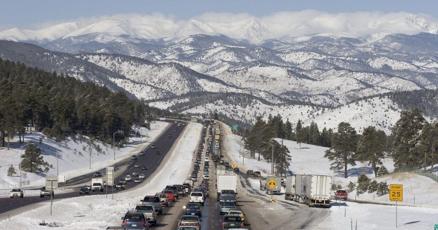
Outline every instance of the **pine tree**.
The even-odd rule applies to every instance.
[[[368,161],[372,168],[375,175],[377,177],[378,166],[382,165],[382,160],[385,156],[385,153],[384,153],[386,145],[386,136],[384,132],[380,130],[376,130],[375,127],[370,126],[370,127],[365,128],[359,140],[357,150],[357,159],[360,161]]]
[[[287,121],[286,121],[284,129],[285,129],[285,133],[286,139],[287,139],[291,140],[293,137],[293,133],[292,126],[291,122],[287,119]]]
[[[303,132],[303,128],[301,120],[298,120],[295,130],[296,136],[296,140],[300,147],[301,149],[301,143],[303,143],[305,141],[306,137],[305,132]]]
[[[332,147],[326,151],[325,156],[331,161],[332,161],[331,165],[331,169],[338,170],[344,169],[344,177],[347,178],[348,176],[348,164],[355,165],[355,154],[357,143],[358,138],[355,130],[350,124],[345,122],[341,122],[338,126],[337,133],[333,134]]]
[[[401,118],[397,121],[393,130],[393,151],[392,155],[395,163],[395,167],[399,169],[402,168],[407,168],[411,169],[420,167],[423,160],[424,153],[421,152],[422,148],[418,144],[420,141],[421,136],[421,132],[425,124],[427,123],[421,113],[418,109],[413,109],[415,110],[401,112]]]
[[[10,165],[9,169],[8,167],[8,171],[7,175],[10,176],[14,176],[16,173],[16,171],[13,165]]]
[[[44,161],[41,150],[35,145],[36,144],[31,143],[26,146],[26,148],[25,153],[21,156],[22,160],[20,164],[21,165],[21,169],[28,172],[36,173],[47,172],[51,166],[45,161]]]
[[[429,165],[434,165],[437,161],[437,157],[435,156],[437,151],[438,145],[438,123],[436,122],[435,122],[431,124],[427,123],[423,126],[421,133],[420,142],[417,146],[417,147],[421,150],[419,151],[424,153],[424,157],[422,161],[422,165],[426,168]]]

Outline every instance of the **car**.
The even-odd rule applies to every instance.
[[[41,198],[45,197],[49,197],[54,196],[54,191],[46,190],[46,188],[44,187],[42,188],[41,188],[40,192],[40,196]]]
[[[125,179],[126,182],[128,182],[132,180],[132,177],[130,175],[126,175],[124,179]]]
[[[185,226],[192,226],[201,228],[200,227],[200,220],[198,216],[187,215],[183,215],[180,219],[179,224],[178,222],[178,227]]]
[[[10,192],[10,193],[9,197],[12,198],[23,198],[24,196],[24,194],[22,190],[18,188],[14,189],[13,188]]]
[[[127,187],[125,187],[126,183],[124,180],[123,182],[121,181],[115,185],[115,188],[118,190],[123,190]]]
[[[209,179],[209,175],[210,174],[206,173],[203,175],[203,179],[207,179],[208,180]]]
[[[122,225],[123,229],[141,229],[146,230],[150,229],[150,225],[148,221],[146,219],[143,213],[139,212],[136,212],[128,211],[122,219],[123,220]]]
[[[152,205],[137,205],[135,209],[138,213],[139,212],[143,213],[147,221],[153,225],[156,225],[157,223],[157,215],[155,209],[156,208]]]
[[[243,222],[245,221],[245,217],[244,213],[240,210],[236,209],[230,209],[226,215],[236,215],[240,216]]]
[[[132,177],[137,177],[139,174],[137,172],[133,172],[131,173]]]
[[[148,195],[144,197],[142,201],[142,204],[147,205],[153,205],[155,209],[155,210],[159,215],[163,214],[163,208],[161,204],[160,198],[157,196],[152,196]]]
[[[161,206],[163,207],[167,207],[169,206],[169,202],[167,200],[167,195],[161,192],[162,193],[157,193],[156,196],[158,196],[160,200]]]
[[[96,172],[93,174],[93,178],[95,178],[102,177],[102,173],[100,172]]]
[[[143,171],[147,171],[148,169],[148,168],[144,166],[140,169]]]
[[[200,227],[198,226],[181,226],[176,229],[178,230],[200,230]]]
[[[134,168],[139,168],[140,167],[137,163],[136,165],[135,163]]]
[[[141,183],[142,181],[143,180],[139,178],[135,178],[134,181],[134,183]]]
[[[200,192],[194,191],[190,193],[190,202],[199,203],[203,206],[204,204],[204,196],[203,192]]]
[[[138,175],[139,180],[140,179],[145,179],[145,174],[141,173]]]
[[[195,215],[199,217],[200,218],[202,217],[202,213],[201,208],[199,204],[200,203],[193,203],[189,202],[186,206],[183,206],[183,207],[185,214],[183,215]]]
[[[261,172],[259,171],[254,171],[253,176],[259,178],[261,177]]]
[[[165,194],[168,202],[176,202],[177,199],[174,192],[170,190],[165,190],[163,193]]]
[[[91,191],[91,187],[89,186],[82,186],[79,190],[79,195],[89,195]]]
[[[219,201],[222,202],[236,202],[236,195],[234,194],[225,194],[221,193],[219,197]]]
[[[151,149],[156,149],[156,145],[155,144],[151,144]]]
[[[335,199],[340,200],[344,200],[345,202],[348,198],[348,192],[345,190],[337,190],[335,193]]]
[[[220,215],[223,215],[227,213],[232,209],[236,209],[236,203],[234,202],[219,202],[220,210]]]
[[[247,170],[246,174],[248,174],[246,175],[250,177],[254,175],[254,171],[252,170]]]
[[[242,219],[239,215],[226,215],[223,217],[222,224],[222,228],[225,229],[232,229],[237,228],[244,227],[244,223]]]
[[[186,195],[187,194],[190,192],[191,188],[192,181],[191,183],[191,180],[189,184],[189,182],[185,182],[183,185]]]

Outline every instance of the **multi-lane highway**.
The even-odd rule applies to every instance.
[[[182,132],[186,125],[185,123],[171,123],[168,129],[161,134],[154,142],[154,149],[151,144],[145,149],[138,153],[136,158],[127,159],[112,165],[117,169],[116,173],[115,184],[122,178],[134,171],[140,171],[141,169],[136,169],[134,165],[140,165],[146,169],[141,171],[145,176],[145,180],[149,177],[159,165],[171,148]],[[23,198],[0,198],[0,214],[6,213],[6,212],[32,204],[48,200],[50,198],[41,198],[38,196],[26,196]],[[65,186],[72,186],[73,191],[59,194],[55,194],[55,199],[61,199],[75,197],[79,196],[79,185],[82,184],[87,183],[95,172],[94,172],[68,180]],[[140,184],[138,183],[131,182],[126,184],[126,189],[130,189]],[[98,171],[104,174],[104,169]],[[108,193],[112,191],[112,189],[108,189]],[[96,193],[91,193],[90,195],[103,193]]]

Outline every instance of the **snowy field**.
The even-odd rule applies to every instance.
[[[333,176],[334,182],[341,185],[346,186],[349,181],[357,182],[357,178],[361,173],[365,173],[369,178],[375,179],[379,182],[384,180],[388,183],[400,183],[404,184],[404,201],[398,210],[399,216],[399,229],[433,229],[434,224],[438,224],[438,183],[427,177],[411,173],[393,173],[382,177],[376,178],[368,166],[362,162],[353,167],[349,166],[349,178],[344,179],[341,174],[330,169],[330,161],[324,157],[324,153],[328,148],[305,144],[301,144],[301,147],[294,141],[283,140],[283,144],[289,149],[292,156],[292,161],[289,169],[294,173],[299,174],[320,174]],[[395,229],[395,206],[368,204],[362,204],[351,202],[347,202],[339,206],[335,205],[329,210],[330,215],[326,218],[318,225],[317,229],[351,229],[351,221],[358,224],[358,229]],[[240,136],[232,134],[230,128],[224,125],[224,147],[229,157],[245,170],[249,169],[262,171],[265,175],[269,173],[271,168],[271,164],[263,160],[249,159],[247,153],[243,164],[242,152],[244,147],[240,147],[242,142]],[[378,197],[375,193],[366,193],[356,196],[354,190],[348,197],[359,200],[387,203],[391,203],[387,195]],[[394,169],[393,162],[391,159],[385,159],[384,164],[391,173]],[[253,189],[259,191],[259,181],[255,179],[249,179],[250,184]],[[284,200],[284,196],[280,195],[275,199]],[[282,139],[277,139],[280,143]]]
[[[114,158],[115,151],[116,161],[125,159],[145,147],[164,131],[168,127],[169,123],[157,121],[151,123],[151,129],[141,128],[136,129],[141,134],[137,137],[130,137],[127,144],[122,148],[112,148],[111,145],[96,141],[90,142],[87,138],[75,139],[69,138],[61,142],[56,142],[55,140],[48,138],[41,133],[34,133],[25,135],[25,142],[33,142],[39,146],[43,153],[44,160],[53,166],[46,175],[31,173],[23,173],[21,180],[23,187],[28,187],[43,186],[45,182],[45,176],[56,176],[57,170],[57,160],[58,158],[59,174],[60,180],[67,179],[94,171],[115,163]],[[19,183],[20,179],[18,166],[21,161],[21,156],[25,150],[25,144],[19,145],[17,140],[13,140],[10,149],[4,148],[0,148],[0,187],[0,194],[8,191],[14,187],[19,187]],[[17,176],[10,177],[6,175],[11,164],[17,171]],[[91,153],[91,168],[90,165],[90,151]],[[41,138],[43,143],[38,144]]]
[[[132,208],[147,194],[154,194],[160,191],[167,185],[181,183],[189,176],[193,155],[201,135],[202,125],[195,123],[189,123],[177,144],[165,158],[164,162],[151,177],[135,190],[115,194],[113,199],[104,195],[72,198],[58,201],[54,203],[54,213],[52,217],[49,216],[49,203],[47,202],[41,207],[35,208],[0,222],[0,228],[13,230],[36,229],[48,229],[37,225],[42,221],[50,223],[55,223],[61,227],[55,229],[104,229],[108,226],[120,226],[121,221],[120,219],[128,209]]]

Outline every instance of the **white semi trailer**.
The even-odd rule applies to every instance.
[[[294,200],[294,199],[296,195],[295,183],[296,177],[295,175],[291,175],[293,176],[288,176],[286,179],[285,197],[286,200]]]
[[[289,191],[289,196],[286,191],[286,197],[290,197],[294,200],[298,202],[304,203],[310,206],[315,206],[330,207],[331,205],[330,200],[331,196],[332,178],[331,176],[323,175],[295,175],[295,192],[293,189],[293,179],[291,179],[291,184],[292,186]],[[288,188],[285,189],[288,190]]]

